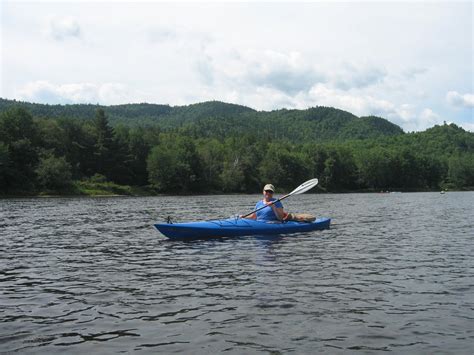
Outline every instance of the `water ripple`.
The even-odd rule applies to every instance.
[[[153,222],[165,220],[169,214],[179,220],[225,218],[250,210],[259,196],[213,196],[130,198],[58,198],[0,200],[0,352],[113,353],[119,352],[166,353],[334,353],[347,352],[472,353],[474,315],[473,228],[472,208],[474,193],[408,194],[302,195],[286,201],[285,208],[294,211],[302,211],[334,218],[331,230],[274,238],[247,238],[183,242],[169,241],[152,228]]]

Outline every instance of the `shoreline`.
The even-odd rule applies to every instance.
[[[132,194],[102,193],[96,194],[78,193],[43,193],[41,192],[36,194],[24,193],[25,194],[17,193],[0,195],[0,200],[4,199],[27,198],[35,198],[39,199],[44,198],[89,198],[132,197],[156,197],[179,196],[185,197],[188,196],[211,196],[224,195],[228,196],[251,195],[257,195],[261,193],[257,192],[248,192],[236,193],[214,192],[178,193],[146,193]],[[467,189],[463,190],[457,189],[441,189],[439,190],[403,190],[385,191],[363,190],[339,191],[327,191],[315,193],[308,192],[307,195],[318,194],[374,194],[387,195],[405,193],[439,193],[462,192],[469,192],[474,191],[474,189]],[[282,196],[287,192],[285,191],[277,194]]]

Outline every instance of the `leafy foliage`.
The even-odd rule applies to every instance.
[[[257,112],[247,107],[214,102],[178,107],[142,104],[101,107],[94,105],[44,105],[26,104],[36,112],[33,116],[23,107],[14,107],[0,113],[0,194],[7,194],[70,190],[95,194],[108,193],[131,193],[131,188],[121,188],[120,185],[151,186],[157,191],[165,193],[254,192],[261,190],[262,184],[271,182],[281,190],[290,190],[309,178],[319,177],[321,188],[329,191],[382,190],[417,190],[447,188],[468,189],[474,187],[474,135],[453,124],[433,127],[423,132],[405,134],[399,127],[379,117],[357,117],[347,112],[328,107],[318,107],[306,110],[281,110],[269,112]],[[7,100],[0,100],[0,108],[11,103]],[[64,112],[71,112],[71,116],[63,117]],[[111,111],[115,118],[108,117]]]
[[[258,138],[264,139],[268,138],[301,142],[355,139],[359,139],[403,134],[403,129],[381,118],[373,116],[360,118],[348,112],[330,107],[316,107],[305,110],[289,110],[285,109],[268,112],[258,112],[248,107],[216,101],[206,102],[184,106],[171,107],[167,105],[141,104],[133,104],[109,106],[91,105],[52,105],[36,104],[0,99],[0,112],[5,111],[12,107],[24,107],[36,117],[43,118],[58,118],[62,117],[79,118],[85,120],[93,120],[96,110],[103,111],[113,127],[121,123],[134,127],[158,126],[164,129],[178,129],[185,134],[197,139],[203,137],[220,139],[245,134],[251,131]]]
[[[38,165],[35,171],[37,175],[37,179],[40,186],[49,190],[59,190],[64,189],[70,186],[72,182],[71,165],[66,161],[64,157],[57,158],[53,155],[49,153],[40,158]]]
[[[160,191],[169,192],[189,192],[199,190],[199,178],[200,174],[199,159],[197,155],[194,143],[179,136],[163,134],[160,140],[162,142],[153,148],[148,159],[148,170],[150,182]]]

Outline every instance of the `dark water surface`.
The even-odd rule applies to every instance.
[[[385,350],[400,353],[435,353],[470,354],[474,348],[474,192],[452,193],[337,194],[331,195],[307,194],[285,199],[285,208],[295,212],[306,212],[334,218],[331,230],[270,239],[254,237],[176,243],[167,240],[151,226],[171,214],[179,221],[227,217],[250,210],[259,196],[218,196],[121,198],[57,198],[0,200],[0,352],[53,353],[174,353],[201,354],[223,352],[231,354],[306,353],[377,353]]]

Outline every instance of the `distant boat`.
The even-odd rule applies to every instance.
[[[441,193],[439,194],[445,194],[445,191],[443,190],[439,192]]]

